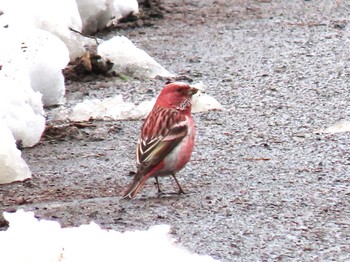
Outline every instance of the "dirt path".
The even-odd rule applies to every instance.
[[[226,107],[226,111],[196,114],[197,142],[191,163],[178,175],[180,182],[189,193],[183,196],[158,197],[152,180],[145,185],[139,197],[131,201],[120,200],[121,193],[130,180],[127,174],[134,169],[134,149],[141,121],[104,122],[94,121],[92,126],[83,128],[72,126],[65,131],[66,136],[59,139],[45,139],[36,147],[24,150],[23,155],[34,173],[33,180],[23,183],[0,186],[0,211],[17,209],[34,210],[38,217],[57,220],[64,226],[79,225],[93,220],[104,227],[118,230],[143,229],[155,224],[170,224],[174,235],[183,245],[198,253],[208,254],[223,261],[272,261],[276,260],[307,261],[350,260],[350,242],[349,133],[320,134],[315,131],[350,117],[349,72],[349,5],[344,1],[206,1],[165,1],[165,19],[151,21],[152,26],[139,27],[120,31],[171,71],[189,75],[194,82],[203,81],[209,88],[208,93],[216,97]],[[163,85],[161,80],[124,80],[108,78],[86,83],[68,82],[67,102],[73,104],[85,97],[107,97],[117,93],[123,95],[127,101],[138,102],[155,96]],[[173,192],[177,187],[170,178],[160,180],[166,192]],[[117,32],[108,32],[103,37],[111,37]]]

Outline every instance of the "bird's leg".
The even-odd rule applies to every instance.
[[[162,192],[161,188],[160,190],[160,185],[158,180],[158,176],[155,176],[156,183],[158,191],[158,194],[161,194]]]
[[[185,193],[178,181],[175,175],[176,174],[171,173],[173,174],[171,174],[172,176],[175,180],[175,182],[176,182],[179,189],[178,194],[185,194]]]

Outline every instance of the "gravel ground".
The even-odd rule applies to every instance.
[[[121,200],[120,196],[131,178],[127,175],[134,170],[134,148],[142,121],[92,122],[92,126],[82,128],[73,125],[64,130],[64,135],[59,139],[44,139],[37,147],[23,150],[23,155],[33,171],[33,179],[27,182],[0,186],[0,211],[34,210],[37,217],[59,221],[62,226],[76,226],[93,220],[103,227],[122,231],[136,229],[145,229],[154,224],[171,224],[172,234],[184,246],[195,252],[210,255],[222,261],[350,261],[350,218],[349,133],[323,134],[317,131],[340,121],[350,119],[349,68],[350,51],[349,46],[349,22],[350,6],[345,0],[291,1],[248,0],[216,1],[171,1],[164,2],[164,19],[154,19],[146,26],[103,33],[105,39],[117,34],[126,35],[139,47],[145,50],[170,71],[189,75],[194,82],[203,81],[208,87],[208,93],[220,101],[227,110],[195,114],[197,141],[191,163],[177,177],[188,194],[179,196],[175,195],[158,196],[152,179],[147,183],[138,197],[132,200]],[[165,83],[161,80],[128,80],[105,78],[90,82],[67,82],[67,104],[74,104],[84,98],[105,97],[120,93],[129,101],[137,102],[154,97]],[[160,181],[166,192],[172,192],[178,189],[171,178],[164,178]]]

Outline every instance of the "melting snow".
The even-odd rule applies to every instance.
[[[170,228],[168,225],[158,225],[144,231],[127,231],[123,233],[112,230],[105,230],[100,228],[100,226],[93,222],[87,225],[82,225],[78,227],[66,228],[61,228],[59,222],[44,220],[37,220],[34,216],[34,212],[26,212],[20,210],[15,213],[4,213],[5,219],[9,221],[9,227],[7,231],[0,231],[0,244],[1,248],[0,257],[0,261],[13,262],[68,262],[125,261],[148,261],[157,262],[170,261],[209,262],[215,260],[209,256],[194,254],[177,244],[170,237],[168,233]]]

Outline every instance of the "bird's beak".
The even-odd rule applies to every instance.
[[[185,94],[191,96],[197,93],[198,91],[198,89],[194,87],[191,87],[191,88],[187,90]]]

